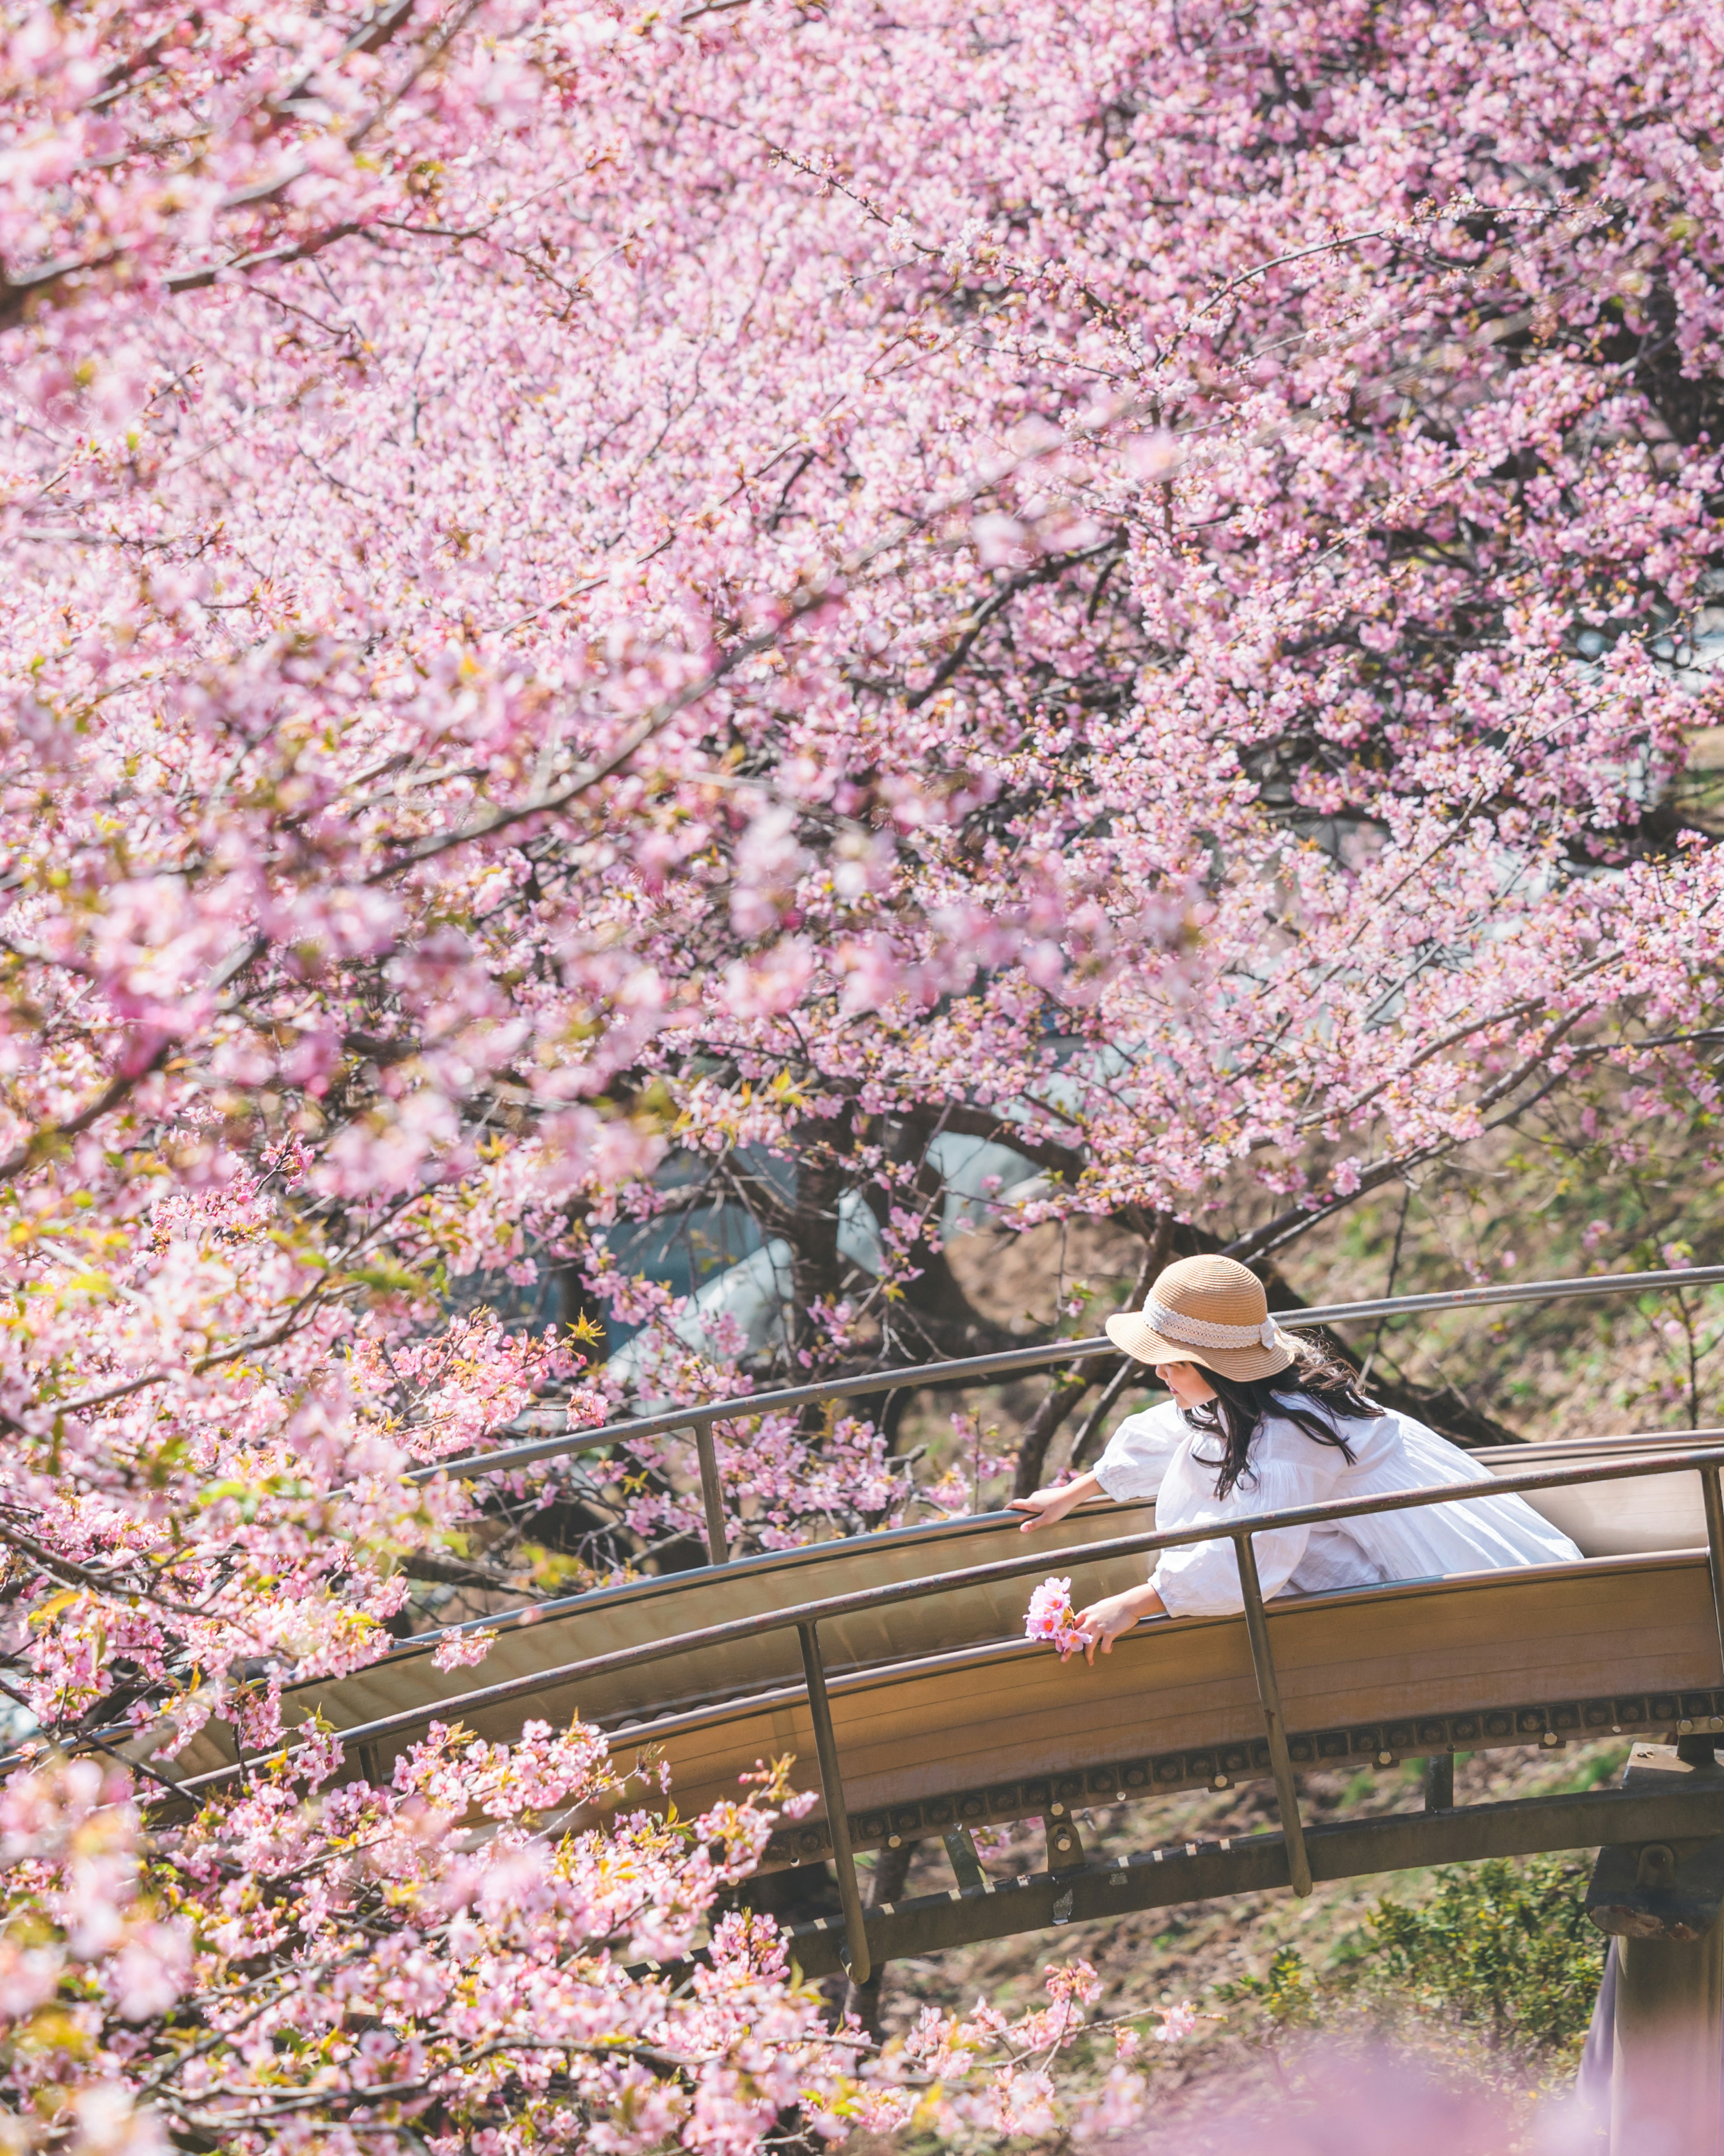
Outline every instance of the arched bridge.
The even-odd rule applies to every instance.
[[[1276,1525],[1455,1500],[1454,1487],[1269,1515],[1237,1525],[1244,1613],[1143,1625],[1092,1669],[1022,1639],[1022,1614],[1032,1580],[1052,1570],[1079,1573],[1084,1599],[1141,1580],[1150,1552],[1216,1532],[1157,1532],[1152,1504],[1093,1507],[1026,1539],[1008,1514],[891,1532],[729,1563],[710,1436],[712,1423],[795,1404],[1107,1352],[1106,1341],[1039,1348],[675,1410],[597,1431],[554,1434],[428,1472],[479,1476],[629,1435],[697,1424],[715,1558],[709,1567],[483,1620],[500,1634],[480,1671],[436,1669],[428,1635],[351,1677],[296,1686],[285,1697],[290,1721],[320,1713],[372,1775],[436,1719],[503,1740],[530,1717],[598,1722],[623,1759],[638,1748],[668,1762],[674,1795],[685,1814],[727,1794],[759,1759],[792,1752],[818,1808],[776,1834],[765,1861],[777,1868],[835,1860],[844,1917],[797,1929],[793,1952],[809,1975],[974,1940],[1197,1898],[1485,1856],[1709,1836],[1724,1831],[1724,1774],[1707,1768],[1694,1741],[1724,1729],[1724,1430],[1517,1446],[1477,1455],[1480,1465],[1568,1532],[1585,1554],[1579,1563],[1263,1601],[1252,1553],[1254,1536]],[[1456,1809],[1442,1767],[1455,1753],[1619,1733],[1681,1743],[1693,1756],[1619,1789]],[[1090,1861],[1075,1815],[1089,1805],[1256,1779],[1275,1784],[1280,1831]],[[1431,1761],[1424,1811],[1306,1826],[1298,1808],[1301,1767]],[[854,1851],[940,1835],[954,1867],[949,1890],[864,1912]],[[1523,1286],[1296,1313],[1288,1323],[1724,1279],[1724,1268]],[[1036,1818],[1046,1825],[1046,1866],[1011,1881],[988,1876],[969,1839],[974,1825]],[[235,1773],[231,1740],[213,1723],[179,1758],[177,1774],[193,1791]]]

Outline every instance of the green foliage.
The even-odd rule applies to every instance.
[[[1439,1871],[1429,1898],[1412,1905],[1387,1897],[1379,1901],[1339,1967],[1315,1971],[1291,1944],[1276,1948],[1264,1974],[1246,1976],[1218,1985],[1211,1995],[1219,2005],[1252,2010],[1258,2039],[1273,2046],[1290,2032],[1335,2024],[1335,2032],[1362,2009],[1373,2020],[1395,2022],[1410,2016],[1454,2035],[1470,2026],[1506,2061],[1547,2056],[1576,2043],[1588,2025],[1602,1972],[1605,1943],[1585,1917],[1582,1905],[1588,1866],[1546,1855],[1520,1862],[1497,1860]]]
[[[1316,2026],[1321,2017],[1317,1982],[1296,1947],[1283,1946],[1275,1951],[1263,1977],[1249,1976],[1217,1986],[1214,1996],[1224,2005],[1256,2004],[1268,2018],[1274,2035],[1289,2030]]]
[[[1588,1867],[1573,1861],[1546,1855],[1519,1863],[1501,1860],[1442,1870],[1430,1899],[1413,1907],[1386,1897],[1378,1903],[1357,1970],[1357,1979],[1374,1991],[1402,1992],[1419,2005],[1484,2027],[1493,2048],[1549,2050],[1573,2041],[1587,2026],[1603,1969],[1605,1943],[1584,1916],[1581,1902]]]

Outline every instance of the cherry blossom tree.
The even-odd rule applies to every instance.
[[[1081,1960],[1044,1971],[1049,2004],[1012,2019],[981,2001],[968,2018],[931,2010],[863,2082],[866,2046],[854,2026],[834,2039],[816,1992],[793,1981],[772,1924],[715,1905],[757,1860],[783,1794],[782,1772],[762,1774],[762,1790],[685,1825],[639,1811],[608,1834],[588,1829],[553,1842],[531,1823],[624,1794],[594,1732],[529,1723],[515,1747],[486,1747],[435,1727],[385,1789],[330,1782],[340,1748],[314,1738],[290,1777],[278,1768],[167,1830],[146,1835],[126,1776],[88,1758],[12,1778],[0,1801],[6,1927],[0,1935],[0,2031],[15,2123],[7,2145],[146,2152],[186,2143],[246,2150],[302,2143],[310,2126],[332,2145],[634,2151],[670,2145],[721,2150],[790,2144],[789,2118],[816,2146],[861,2121],[878,2130],[935,2122],[953,2145],[981,2147],[1060,2123],[1116,2131],[1143,2115],[1142,2042],[1175,2043],[1197,2025],[1189,2001],[1093,2021],[1084,2013],[1102,1987]],[[1078,2040],[1106,2035],[1118,2062],[1095,2094],[1064,2101],[1050,2071]],[[685,1956],[698,1931],[707,1948],[691,1973]]]
[[[244,2150],[301,2141],[313,2125],[333,2144],[604,2149],[752,2147],[798,2104],[835,2132],[857,2105],[852,2054],[829,2038],[816,1994],[788,1983],[782,1943],[741,1915],[714,1913],[715,1898],[753,1866],[774,1813],[750,1800],[681,1826],[645,1812],[554,1840],[533,1823],[623,1793],[593,1732],[529,1724],[511,1748],[464,1742],[440,1727],[405,1758],[389,1789],[351,1783],[323,1790],[341,1756],[327,1743],[179,1823],[145,1836],[126,1779],[88,1758],[13,1779],[0,1804],[7,1873],[0,2027],[23,2145],[145,2151],[187,2143]],[[639,1972],[630,1962],[683,1956],[698,1928],[708,1953],[688,1983]]]
[[[100,5],[6,13],[0,187],[8,674],[0,705],[0,1149],[11,1286],[0,1350],[5,1681],[54,1742],[181,1741],[212,1713],[267,1753],[286,1679],[360,1666],[411,1623],[412,1579],[546,1592],[613,1565],[675,1563],[699,1517],[679,1440],[483,1485],[409,1480],[548,1400],[578,1426],[658,1400],[993,1344],[945,1253],[959,1203],[1008,1225],[1103,1215],[1135,1237],[1144,1272],[1199,1240],[1267,1265],[1351,1203],[1562,1098],[1593,1141],[1626,1158],[1667,1125],[1716,1142],[1719,849],[1681,791],[1689,737],[1718,712],[1701,658],[1720,578],[1721,53],[1717,8],[1537,0],[1310,8],[1095,0],[1073,9],[716,0],[670,12],[477,0],[200,12]],[[720,1431],[731,1509],[757,1547],[970,1502],[962,1478],[917,1493],[884,1411]],[[204,1829],[214,1871],[280,1810],[281,1851],[367,1834],[408,1880],[411,1779],[336,1817],[300,1784]],[[654,1253],[714,1220],[740,1226],[754,1302],[681,1292]],[[459,2071],[478,2035],[431,2005],[387,2071]],[[788,2060],[811,2028],[752,1932],[735,1950]],[[426,1947],[382,1887],[378,1927],[459,1990],[469,1946]],[[215,1901],[186,1855],[187,1953],[222,1955]],[[1060,1373],[1023,1448],[1026,1474],[1092,1379]],[[101,2071],[133,2101],[162,2055],[108,2043]],[[616,1980],[629,2042],[659,2010]]]

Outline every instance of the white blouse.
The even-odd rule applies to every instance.
[[[1447,1484],[1490,1486],[1493,1479],[1461,1450],[1413,1418],[1393,1411],[1341,1424],[1356,1458],[1350,1466],[1339,1448],[1315,1441],[1283,1416],[1266,1417],[1252,1446],[1250,1466],[1225,1498],[1214,1494],[1221,1440],[1189,1425],[1171,1399],[1129,1418],[1114,1432],[1095,1471],[1103,1491],[1116,1501],[1156,1497],[1157,1528],[1172,1530],[1345,1499]],[[1267,1532],[1254,1538],[1263,1594],[1306,1593],[1468,1572],[1578,1560],[1579,1549],[1516,1494],[1495,1492],[1461,1501]],[[1162,1551],[1150,1578],[1168,1610],[1176,1616],[1232,1613],[1243,1607],[1234,1544],[1220,1539]]]

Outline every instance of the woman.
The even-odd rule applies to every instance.
[[[1059,1520],[1088,1497],[1157,1498],[1157,1527],[1172,1530],[1413,1488],[1490,1483],[1465,1454],[1414,1419],[1371,1403],[1352,1371],[1294,1342],[1270,1319],[1264,1288],[1245,1266],[1222,1256],[1196,1256],[1164,1268],[1142,1311],[1111,1317],[1106,1330],[1118,1348],[1153,1367],[1173,1399],[1121,1424],[1093,1472],[1013,1502],[1028,1532]],[[1264,1596],[1578,1559],[1578,1548],[1514,1494],[1487,1493],[1462,1501],[1263,1532],[1254,1539]],[[1147,1585],[1094,1602],[1077,1620],[1090,1633],[1089,1661],[1146,1616],[1229,1614],[1244,1606],[1233,1543],[1224,1538],[1162,1550]]]

